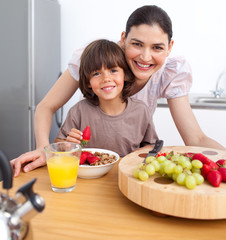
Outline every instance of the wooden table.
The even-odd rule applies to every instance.
[[[54,193],[51,189],[47,169],[46,167],[39,168],[29,173],[21,173],[19,177],[14,178],[14,185],[10,192],[10,196],[15,197],[16,190],[25,183],[37,177],[37,181],[34,186],[34,191],[39,194],[45,199],[46,207],[42,213],[37,215],[30,221],[34,240],[76,240],[100,240],[104,239],[121,240],[147,240],[151,239],[160,240],[173,240],[178,239],[189,240],[187,239],[199,240],[226,239],[226,220],[192,220],[174,217],[157,217],[153,212],[138,205],[127,199],[120,191],[118,187],[118,165],[116,165],[108,174],[101,178],[92,180],[78,179],[76,189],[70,193]],[[0,187],[1,193],[5,191]]]

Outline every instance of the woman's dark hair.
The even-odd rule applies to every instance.
[[[115,43],[111,41],[102,39],[91,42],[87,47],[86,47],[81,56],[81,61],[79,71],[79,86],[82,93],[84,97],[88,99],[91,103],[95,105],[99,105],[99,101],[98,97],[94,94],[93,90],[89,86],[90,79],[93,72],[99,70],[103,67],[109,69],[116,67],[121,67],[124,71],[125,78],[124,86],[122,92],[122,102],[126,102],[129,95],[130,95],[131,87],[135,80],[134,76],[129,67],[126,61],[125,56],[121,48]]]
[[[126,24],[126,32],[125,36],[127,37],[128,34],[133,26],[138,26],[142,24],[146,24],[152,26],[156,24],[160,26],[163,31],[168,35],[169,42],[170,42],[173,34],[172,28],[172,24],[171,20],[168,15],[164,10],[157,6],[153,5],[146,5],[135,10],[129,17]]]

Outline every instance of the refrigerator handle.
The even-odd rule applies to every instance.
[[[56,111],[55,116],[56,122],[58,127],[60,128],[63,122],[63,106],[57,111],[60,111],[59,116],[60,114],[60,120],[57,113]]]
[[[60,114],[60,120],[56,111],[55,115],[55,119],[58,127],[60,128],[63,122],[63,106],[57,111],[60,111],[59,116]],[[57,79],[59,79],[59,78],[62,74],[62,72],[60,72]]]

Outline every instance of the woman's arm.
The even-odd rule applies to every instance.
[[[23,163],[24,165],[23,170],[26,172],[30,171],[38,167],[42,166],[46,164],[45,154],[43,147],[49,144],[49,136],[52,122],[53,114],[69,100],[78,88],[78,82],[71,75],[67,69],[57,81],[40,103],[38,105],[35,112],[35,117],[34,121],[36,141],[36,150],[23,154],[17,158],[10,161],[11,164],[14,170],[14,176],[18,176]]]
[[[36,140],[36,148],[42,148],[48,144],[49,142],[49,136],[51,128],[52,122],[53,114],[67,102],[72,96],[78,88],[78,81],[75,80],[71,75],[68,70],[66,70],[57,81],[47,94],[43,99],[37,106],[35,113],[34,123]]]
[[[186,94],[186,96],[170,99],[168,99],[168,104],[172,117],[177,128],[186,146],[200,146],[213,148],[217,149],[226,150],[226,148],[214,140],[206,136],[201,129],[191,109],[188,96]]]

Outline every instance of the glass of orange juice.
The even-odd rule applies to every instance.
[[[77,176],[79,164],[81,152],[81,146],[78,144],[70,142],[57,142],[59,143],[54,143],[47,145],[44,149],[46,154],[47,166],[50,178],[52,190],[55,192],[70,192],[76,187]]]

